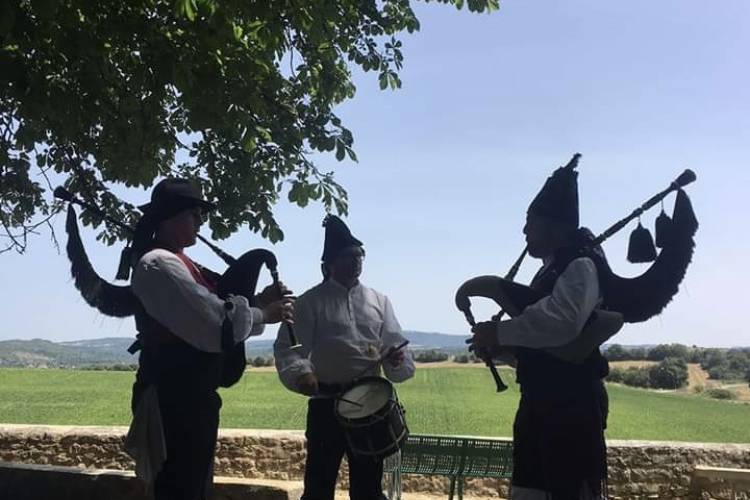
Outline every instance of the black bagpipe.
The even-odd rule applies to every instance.
[[[599,339],[592,338],[576,340],[576,344],[544,350],[566,361],[578,362],[597,348],[625,323],[643,322],[661,313],[676,294],[691,261],[695,245],[694,236],[699,225],[691,203],[683,188],[697,179],[696,174],[688,168],[665,189],[652,197],[629,214],[595,238],[586,228],[578,231],[579,240],[572,250],[574,256],[593,256],[598,264],[599,278],[604,300],[598,312],[603,323],[609,323],[610,332]],[[512,318],[522,313],[525,307],[540,300],[544,295],[532,288],[513,281],[527,253],[525,248],[504,278],[489,276],[474,278],[461,285],[456,294],[456,305],[473,328],[475,322],[467,297],[478,296],[493,299],[502,309],[492,320],[499,321],[506,313]],[[662,247],[657,257],[650,234],[640,223],[630,238],[631,247],[628,258],[631,262],[654,262],[642,275],[632,278],[622,278],[612,271],[599,245],[657,204],[673,191],[677,192],[672,218],[668,217],[663,211],[657,220],[657,246]],[[496,369],[493,357],[496,353],[478,352],[479,356],[491,370],[498,393],[507,389]],[[641,242],[644,237],[651,246],[652,257],[635,258],[632,256],[643,252],[633,252],[633,241]],[[581,154],[576,154],[564,168],[575,169]],[[484,280],[481,286],[477,286],[479,280]],[[585,331],[578,337],[584,337]]]
[[[54,196],[69,203],[66,221],[66,230],[68,237],[66,249],[71,265],[71,272],[75,286],[88,304],[108,316],[123,318],[135,315],[139,308],[139,302],[128,285],[122,286],[115,285],[100,277],[94,269],[87,255],[80,236],[74,204],[77,204],[134,235],[135,230],[122,222],[108,216],[97,207],[78,198],[61,186],[54,190]],[[278,263],[274,254],[266,249],[252,249],[236,259],[200,235],[197,237],[229,266],[221,275],[196,264],[199,269],[217,278],[217,292],[220,298],[225,300],[231,295],[240,295],[245,297],[251,306],[256,303],[255,292],[262,265],[268,269],[275,284],[279,284]],[[224,358],[222,364],[221,387],[230,387],[240,379],[246,367],[246,356],[244,342],[237,343],[233,342],[231,323],[227,318],[222,326],[221,341]],[[287,324],[291,346],[298,345],[292,326]],[[227,308],[231,307],[231,302],[227,302]]]

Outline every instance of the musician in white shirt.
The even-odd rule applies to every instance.
[[[389,299],[384,295],[360,283],[364,253],[361,242],[352,236],[345,224],[336,216],[328,216],[325,222],[326,234],[323,258],[324,281],[301,295],[296,301],[294,332],[301,346],[291,349],[289,333],[285,325],[280,328],[274,348],[277,369],[282,383],[291,390],[310,396],[307,420],[307,457],[303,500],[333,500],[338,471],[343,454],[347,455],[350,473],[350,499],[355,500],[380,500],[383,496],[381,486],[383,462],[355,455],[348,445],[343,432],[335,417],[332,393],[340,391],[358,377],[379,374],[380,365],[377,361],[382,355],[405,340]],[[414,375],[414,363],[410,351],[403,349],[392,352],[381,366],[385,376],[393,382],[402,382]]]

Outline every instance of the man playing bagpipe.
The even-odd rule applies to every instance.
[[[595,238],[588,229],[579,227],[577,154],[569,164],[556,170],[529,206],[524,231],[528,254],[543,261],[529,288],[495,277],[478,277],[464,283],[456,295],[457,306],[470,317],[468,296],[483,296],[495,299],[513,318],[479,323],[474,326],[473,348],[487,359],[502,354],[514,357],[521,397],[513,428],[514,459],[511,498],[525,500],[547,499],[556,500],[599,499],[606,495],[606,449],[604,435],[608,410],[607,396],[602,380],[608,373],[608,364],[598,347],[619,330],[623,322],[642,321],[660,312],[676,292],[691,257],[694,244],[692,238],[697,226],[689,201],[680,187],[694,180],[694,174],[686,172],[666,191],[653,198],[602,236]],[[678,190],[674,219],[662,227],[663,250],[655,264],[642,276],[628,280],[613,274],[598,244],[673,190]],[[654,260],[656,255],[650,233],[645,236],[652,248],[630,248],[630,261]],[[640,224],[630,241],[642,240],[644,228]]]
[[[283,286],[270,285],[257,297],[258,307],[251,307],[244,296],[234,295],[222,300],[217,294],[217,276],[198,265],[184,254],[184,249],[195,244],[198,230],[204,220],[205,212],[215,207],[203,199],[198,189],[184,179],[165,179],[154,188],[150,203],[141,207],[144,214],[136,229],[133,244],[134,262],[131,286],[140,306],[135,314],[140,351],[139,366],[133,390],[132,404],[134,419],[125,447],[135,457],[139,476],[152,483],[156,499],[204,500],[210,496],[214,456],[221,403],[217,390],[222,383],[222,371],[227,360],[222,354],[222,328],[229,328],[232,343],[243,343],[247,337],[261,334],[265,324],[293,320],[293,304]]]
[[[294,331],[300,343],[296,348],[290,344],[288,327],[282,325],[274,346],[276,365],[282,383],[289,389],[309,396],[306,432],[307,448],[303,500],[333,500],[337,475],[343,455],[347,454],[350,476],[350,499],[355,500],[380,500],[384,498],[381,486],[383,471],[382,458],[376,455],[364,456],[354,447],[337,417],[337,403],[342,393],[358,379],[378,374],[381,364],[386,377],[397,383],[414,376],[414,365],[410,351],[402,348],[405,340],[389,299],[384,295],[360,283],[359,279],[365,254],[362,242],[355,238],[344,223],[337,217],[330,215],[324,220],[325,238],[322,266],[324,281],[301,295],[296,301]],[[356,409],[361,403],[345,400]],[[403,440],[406,436],[405,427],[400,427]],[[377,387],[381,389],[386,382],[381,379]]]

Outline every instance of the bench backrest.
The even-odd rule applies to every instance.
[[[512,476],[512,465],[513,461],[512,452],[512,441],[487,439],[472,438],[467,440],[465,451],[465,463],[461,475],[467,477],[485,477],[508,478]]]
[[[401,473],[430,474],[469,477],[494,477],[507,478],[511,476],[512,470],[512,442],[508,440],[449,436],[436,436],[411,434],[401,450],[401,464],[400,469]]]

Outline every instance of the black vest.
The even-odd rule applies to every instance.
[[[139,303],[139,309],[135,316],[141,348],[136,383],[145,387],[152,384],[157,386],[161,397],[175,397],[179,399],[202,399],[212,394],[220,386],[223,357],[222,353],[210,353],[197,349],[175,335],[147,313]]]
[[[583,386],[590,387],[592,381],[606,377],[609,371],[607,360],[603,357],[599,349],[592,352],[582,364],[575,364],[564,361],[538,349],[516,347],[517,369],[517,381],[523,391],[562,393],[569,390],[576,390]],[[558,278],[573,260],[580,257],[590,257],[596,265],[601,285],[602,266],[601,257],[592,251],[575,251],[571,249],[562,249],[556,253],[552,264],[538,273],[533,280],[531,285],[534,289],[547,295],[551,293]]]

